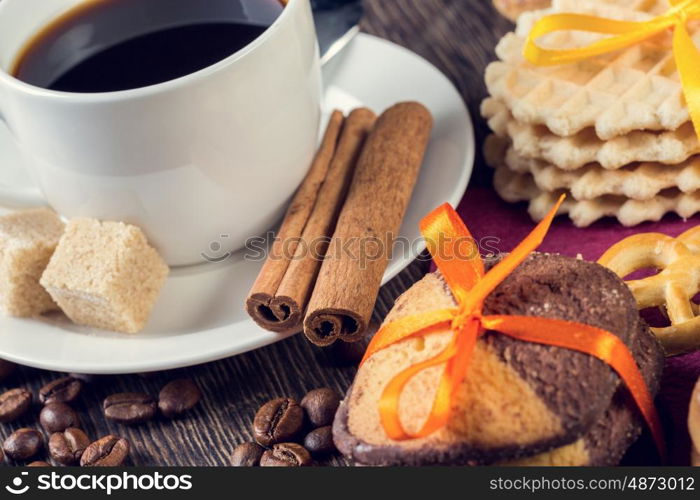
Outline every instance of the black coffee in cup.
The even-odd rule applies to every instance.
[[[188,75],[217,63],[251,43],[265,31],[281,13],[288,0],[88,0],[48,24],[28,42],[17,58],[11,73],[20,80],[39,87],[60,91],[90,93],[127,90],[157,84]]]

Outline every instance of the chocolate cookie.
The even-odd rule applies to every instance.
[[[627,450],[637,439],[646,425],[639,412],[630,399],[627,389],[621,386],[613,397],[610,405],[603,415],[585,435],[572,444],[533,456],[499,464],[506,465],[551,466],[612,466],[618,464]],[[652,395],[657,395],[665,359],[663,348],[645,323],[640,321],[639,332],[635,342],[633,353]]]
[[[428,437],[401,442],[392,441],[384,432],[377,408],[379,397],[387,382],[401,370],[433,356],[445,348],[452,334],[448,331],[402,341],[375,354],[360,369],[353,385],[336,418],[334,432],[337,446],[343,453],[361,463],[377,465],[405,465],[491,463],[535,454],[572,443],[587,432],[608,408],[620,380],[608,365],[585,354],[561,348],[519,341],[495,332],[488,332],[478,341],[469,373],[455,395],[451,418],[446,426]],[[613,273],[599,265],[555,255],[533,254],[510,275],[485,301],[484,313],[536,316],[576,321],[605,329],[613,333],[629,346],[635,341],[640,321],[634,299],[625,284]],[[443,367],[435,367],[419,373],[404,389],[400,403],[400,417],[405,428],[415,432],[424,421],[430,409]],[[437,274],[427,276],[398,299],[387,320],[431,310],[454,306],[455,302],[444,282]]]

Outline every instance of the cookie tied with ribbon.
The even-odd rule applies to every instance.
[[[618,461],[645,421],[663,454],[663,436],[653,403],[663,362],[661,348],[638,315],[632,295],[621,279],[600,265],[560,256],[532,253],[544,237],[558,207],[512,252],[484,265],[473,239],[452,208],[446,205],[426,217],[421,228],[440,272],[429,275],[401,296],[373,341],[334,423],[334,438],[340,450],[358,463],[376,465],[531,463],[559,465],[607,465]]]

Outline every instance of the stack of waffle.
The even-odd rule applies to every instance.
[[[541,9],[547,7],[551,4],[550,0],[492,0],[495,7],[499,12],[510,20],[514,21],[524,12],[537,9]]]
[[[668,213],[689,217],[700,211],[700,144],[690,121],[671,47],[671,33],[663,34],[628,48],[571,64],[556,66],[532,66],[522,56],[527,35],[535,22],[544,15],[567,12],[631,21],[646,21],[669,9],[669,0],[555,0],[551,8],[521,15],[515,32],[506,34],[495,49],[500,59],[487,67],[486,81],[490,96],[483,102],[482,112],[494,132],[485,145],[487,162],[495,169],[494,185],[500,196],[508,202],[528,201],[530,215],[537,220],[542,218],[562,192],[570,195],[562,208],[578,227],[584,227],[603,217],[615,217],[626,227],[646,221],[658,220]],[[599,39],[601,35],[565,30],[545,36],[539,42],[543,47],[560,49],[580,47]],[[700,40],[698,23],[688,26],[697,45]]]

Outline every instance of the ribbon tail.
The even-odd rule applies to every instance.
[[[675,59],[681,81],[687,107],[697,135],[700,136],[700,54],[685,25],[679,24],[674,31],[673,42],[673,47]]]
[[[489,294],[529,256],[531,252],[538,248],[544,239],[552,222],[565,198],[565,195],[562,195],[546,216],[535,228],[512,252],[507,255],[497,264],[473,287],[468,296],[466,301],[461,304],[465,310],[471,311],[481,304]]]
[[[400,397],[406,384],[415,376],[422,371],[429,368],[449,361],[456,354],[456,344],[454,337],[448,347],[439,354],[423,362],[410,366],[396,375],[386,386],[378,402],[380,416],[383,428],[390,438],[397,441],[419,437],[420,433],[414,434],[407,432],[401,423],[399,409]],[[448,388],[441,377],[441,379],[430,416],[424,426],[434,427],[431,421],[436,405],[439,416],[434,418],[444,418],[445,411],[444,406],[447,399],[449,409],[449,393]]]
[[[453,381],[453,395],[467,374],[472,359],[475,346],[482,330],[480,321],[474,318],[470,320],[458,336],[457,345],[457,353],[453,360],[453,365],[451,368],[451,377]]]
[[[390,345],[405,339],[420,335],[424,335],[433,331],[437,331],[448,329],[456,313],[456,309],[442,309],[404,317],[386,324],[377,332],[369,344],[362,361],[361,365],[365,363],[372,355]]]
[[[666,451],[661,422],[646,383],[632,354],[625,344],[615,335],[607,331],[587,325],[560,320],[537,317],[515,316],[490,316],[481,318],[484,327],[524,341],[556,346],[578,351],[595,357],[603,361],[613,368],[624,382],[650,430],[663,461],[666,459]]]
[[[466,376],[472,359],[474,350],[480,331],[480,324],[476,319],[472,319],[456,336],[456,350],[454,356],[448,361],[447,366],[441,378],[439,389],[437,393],[429,416],[416,437],[426,437],[440,428],[446,426],[449,419],[452,401],[457,390]]]
[[[479,320],[473,319],[459,332],[455,333],[448,346],[439,354],[429,359],[411,366],[396,375],[386,386],[379,400],[379,409],[381,421],[387,435],[392,439],[397,441],[425,437],[446,425],[449,418],[453,393],[465,376],[479,333]],[[444,363],[447,363],[440,380],[429,415],[418,432],[412,433],[405,430],[400,420],[399,404],[401,395],[406,384],[421,371]]]

